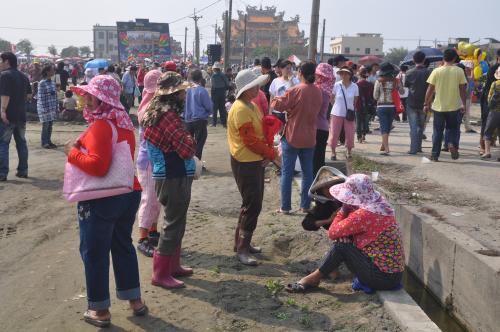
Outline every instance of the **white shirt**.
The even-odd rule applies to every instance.
[[[300,84],[300,82],[297,78],[293,77],[289,80],[287,81],[280,77],[278,77],[273,80],[270,86],[269,91],[272,96],[283,96],[288,89],[296,85]]]
[[[345,117],[347,112],[346,105],[345,107],[347,101],[347,105],[348,109],[355,110],[354,105],[354,99],[359,96],[359,92],[358,85],[351,82],[351,84],[346,88],[341,81],[334,84],[333,93],[335,97],[335,102],[332,109],[331,114],[337,116],[341,117]],[[342,88],[346,98],[344,102],[344,97],[342,93]]]

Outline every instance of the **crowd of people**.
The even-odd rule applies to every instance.
[[[424,128],[431,112],[434,116],[431,160],[438,162],[444,139],[453,159],[459,158],[460,123],[466,111],[468,78],[466,68],[460,66],[457,51],[445,50],[442,65],[431,71],[422,51],[414,54],[415,67],[410,69],[386,63],[357,67],[341,55],[319,64],[309,60],[296,64],[280,59],[273,65],[269,57],[256,61],[252,68],[223,72],[221,63],[216,63],[208,70],[194,66],[183,69],[174,62],[146,65],[130,64],[122,74],[121,66],[111,66],[86,73],[84,81],[68,83],[69,75],[62,74],[63,66],[46,65],[30,79],[37,79],[37,110],[42,123],[41,144],[43,148],[58,148],[51,140],[52,127],[60,107],[58,98],[62,90],[64,108],[70,111],[80,106],[88,127],[80,137],[64,144],[68,165],[78,168],[80,173],[65,171],[65,195],[86,198],[78,201],[80,251],[85,270],[88,307],[83,317],[88,323],[102,327],[110,326],[109,257],[111,252],[118,298],[129,301],[133,315],[144,316],[148,311],[141,294],[137,257],[132,238],[133,226],[138,215],[138,252],[153,259],[151,284],[168,289],[186,287],[181,278],[193,275],[193,269],[181,265],[182,242],[186,229],[193,180],[204,166],[202,160],[210,116],[214,127],[220,124],[226,128],[231,168],[241,199],[241,207],[234,235],[234,250],[240,263],[254,267],[262,248],[253,245],[252,240],[264,202],[265,168],[272,163],[280,168],[280,207],[276,213],[287,215],[292,214],[292,183],[298,158],[302,177],[299,212],[304,214],[303,227],[310,232],[325,227],[333,244],[317,270],[286,288],[291,292],[305,292],[319,285],[321,279],[335,276],[342,262],[357,276],[353,288],[366,291],[398,289],[404,268],[403,246],[392,207],[375,188],[370,178],[362,174],[345,175],[325,164],[326,146],[330,146],[333,160],[337,160],[337,146],[345,145],[347,159],[351,158],[355,142],[364,143],[371,132],[370,123],[377,115],[381,137],[381,155],[390,156],[389,138],[395,121],[403,111],[410,124],[410,155],[421,153]],[[13,53],[1,53],[0,71],[1,120],[0,129],[0,181],[7,181],[9,160],[8,155],[10,140],[14,136],[19,159],[16,177],[28,177],[28,150],[25,137],[26,123],[26,104],[34,90],[29,77],[17,69],[17,59]],[[491,158],[491,147],[500,124],[500,86],[499,51],[496,65],[492,67],[482,99],[482,140],[484,144],[483,159]],[[137,162],[133,163],[136,148],[135,127],[128,112],[138,100],[139,143]],[[83,196],[76,182],[85,182],[88,186]],[[112,167],[115,160],[124,161],[120,168]],[[163,207],[164,220],[158,220]]]

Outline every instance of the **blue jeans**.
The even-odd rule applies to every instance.
[[[458,127],[458,123],[457,119],[459,111],[445,112],[439,112],[433,111],[434,118],[433,125],[433,135],[432,139],[433,143],[432,150],[432,157],[439,157],[443,140],[443,135],[445,128],[449,131],[449,143],[455,147],[459,146],[457,140],[458,137],[456,132]]]
[[[53,123],[53,121],[42,122],[41,140],[41,144],[42,146],[47,145],[52,143],[51,138]]]
[[[9,147],[12,136],[14,136],[19,161],[17,169],[17,172],[22,175],[27,175],[28,171],[28,149],[25,137],[26,123],[19,123],[15,124],[11,123],[7,125],[0,121],[0,176],[7,176],[9,169]]]
[[[80,253],[84,264],[85,272],[88,303],[88,308],[92,310],[104,310],[110,307],[109,282],[109,269],[110,259],[109,255],[111,251],[115,280],[117,297],[122,300],[132,300],[141,298],[137,256],[133,245],[131,236],[136,215],[139,205],[141,194],[138,190],[127,194],[80,202],[77,207],[80,232]]]
[[[455,146],[458,150],[460,141],[461,134],[460,130],[462,122],[462,120],[464,116],[464,114],[460,112],[458,112],[457,117],[457,128],[455,133],[456,137],[456,144]],[[449,129],[445,129],[444,142],[444,147],[448,147],[451,141],[450,140],[450,136],[451,134]]]
[[[422,109],[416,109],[409,107],[406,109],[407,117],[409,122],[410,130],[410,137],[411,141],[410,146],[410,153],[415,154],[422,150],[423,131],[424,129],[426,116]]]
[[[302,182],[300,195],[301,197],[300,207],[306,209],[310,208],[311,199],[309,198],[308,193],[310,187],[313,181],[313,166],[314,148],[295,148],[288,143],[284,136],[281,141],[282,153],[281,191],[281,209],[285,211],[290,211],[291,209],[292,182],[294,174],[295,164],[298,156],[302,170]]]
[[[382,135],[385,134],[389,134],[391,131],[392,126],[394,118],[396,114],[395,107],[393,106],[391,107],[378,107],[377,110],[377,115],[379,119],[380,127],[380,131]]]

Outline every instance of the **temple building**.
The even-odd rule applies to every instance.
[[[241,63],[243,52],[243,45],[245,21],[245,14],[247,14],[247,44],[246,49],[247,63],[252,63],[254,58],[260,58],[264,56],[269,56],[273,61],[277,59],[278,55],[282,58],[286,58],[291,55],[303,56],[307,54],[306,44],[307,40],[304,35],[304,31],[299,29],[299,15],[287,20],[284,19],[285,12],[277,12],[276,7],[268,7],[246,6],[246,13],[242,11],[238,11],[238,18],[232,20],[231,29],[231,63]],[[219,35],[222,42],[222,46],[224,49],[224,31],[220,28]]]

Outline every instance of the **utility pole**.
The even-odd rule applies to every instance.
[[[324,58],[325,34],[325,29],[326,19],[323,20],[322,35],[321,40],[320,57],[320,62],[323,62]]]
[[[246,63],[246,56],[247,38],[247,14],[245,14],[244,23],[244,27],[243,44],[243,48],[242,63],[241,67],[244,68]]]
[[[187,60],[187,33],[188,29],[189,28],[185,27],[185,31],[184,46],[184,62],[188,61]]]
[[[317,47],[318,32],[319,24],[319,16],[320,4],[320,0],[312,0],[312,8],[311,19],[310,32],[309,41],[308,56],[309,60],[316,61]]]
[[[217,21],[216,19],[215,27],[214,40],[214,44],[217,44],[217,32],[218,24],[217,26]]]
[[[228,70],[226,69],[230,67],[230,49],[231,39],[232,7],[232,0],[229,0],[229,9],[226,13],[226,27],[224,54],[224,70]]]
[[[200,57],[200,40],[198,24],[198,20],[202,18],[204,16],[197,16],[196,13],[196,9],[194,9],[194,14],[191,18],[194,20],[195,24],[195,45],[194,50],[195,62],[198,66],[199,65]]]
[[[278,47],[277,58],[280,59],[281,57],[281,36],[282,28],[282,24],[280,23],[278,27]]]

